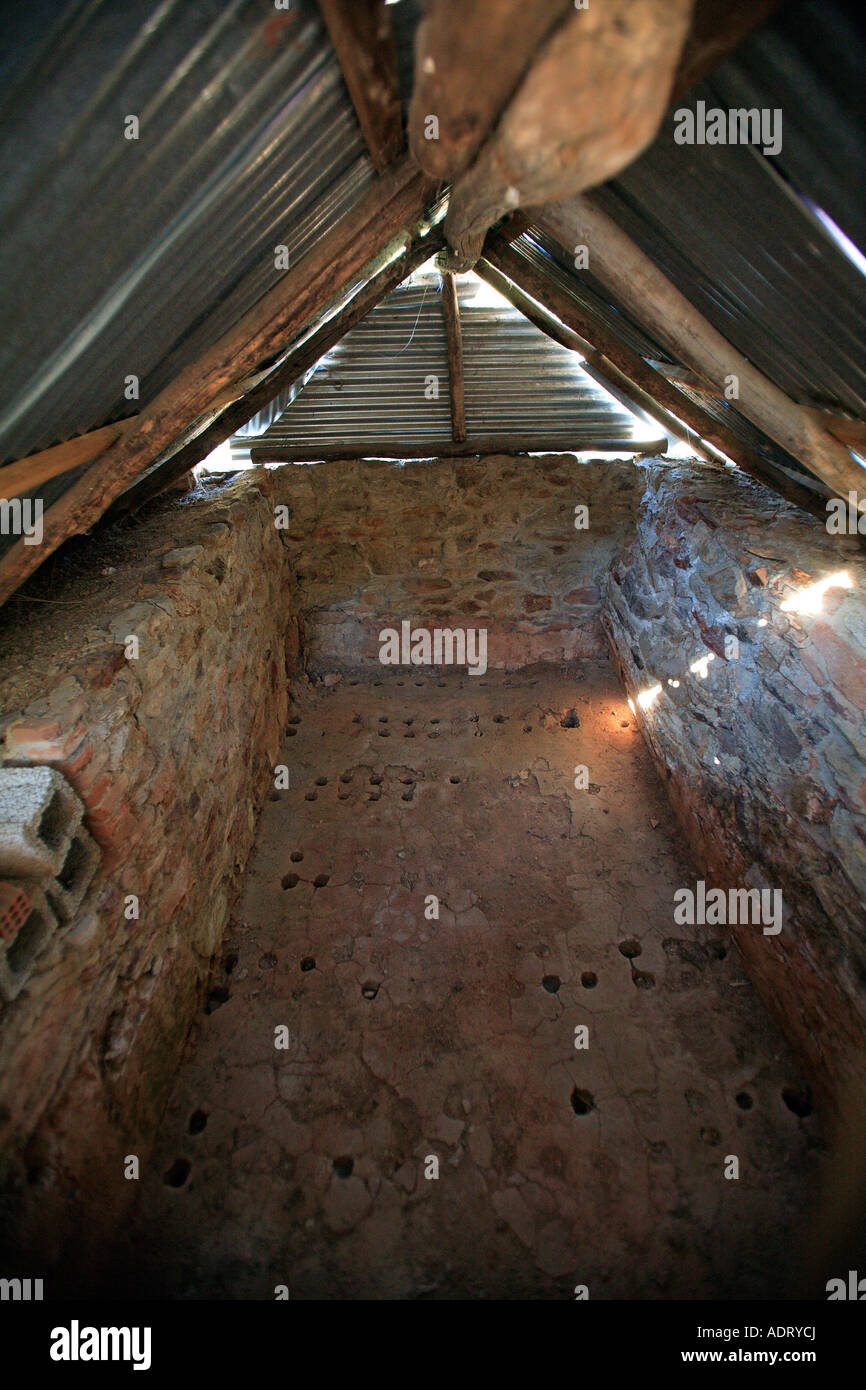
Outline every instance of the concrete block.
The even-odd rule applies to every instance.
[[[81,824],[76,830],[59,873],[45,884],[46,895],[55,913],[65,923],[71,922],[93,878],[101,858],[100,848]]]
[[[57,930],[57,920],[38,882],[23,879],[17,886],[26,899],[29,909],[26,918],[11,938],[4,938],[0,945],[0,999],[10,1003],[19,994],[32,974],[39,954]]]
[[[61,773],[53,768],[43,765],[27,767],[8,767],[0,769],[0,874],[16,877],[45,878],[55,876],[62,870],[75,833],[82,821],[84,807]]]

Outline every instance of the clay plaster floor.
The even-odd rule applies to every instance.
[[[817,1119],[793,1114],[781,1091],[803,1084],[798,1068],[747,981],[725,929],[673,926],[673,891],[696,881],[662,790],[611,667],[597,663],[471,676],[388,669],[344,674],[337,687],[298,687],[282,754],[292,785],[265,805],[244,892],[232,920],[208,1009],[197,1022],[125,1242],[138,1295],[271,1299],[280,1284],[295,1298],[573,1298],[575,1285],[587,1285],[591,1298],[779,1297],[797,1264],[804,1206],[817,1181]],[[726,1155],[739,1157],[740,1180],[724,1178]],[[589,767],[589,789],[572,785],[578,764]],[[428,894],[440,900],[438,921],[424,915]],[[589,1049],[574,1048],[579,1026],[589,1027]],[[279,1026],[289,1029],[289,1049],[274,1048]]]

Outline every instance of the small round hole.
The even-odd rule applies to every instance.
[[[189,1161],[182,1158],[178,1158],[174,1162],[164,1176],[164,1184],[174,1188],[181,1188],[186,1182],[191,1170],[191,1165]]]
[[[782,1098],[786,1106],[799,1118],[806,1118],[812,1114],[813,1104],[813,1098],[811,1088],[807,1083],[797,1087],[784,1087],[782,1091]]]
[[[300,968],[302,972],[307,973],[317,968],[315,958],[309,956],[301,959]]]
[[[345,1156],[334,1160],[333,1168],[337,1176],[342,1179],[348,1179],[352,1174],[354,1165],[352,1157]]]
[[[314,878],[313,883],[314,888],[321,888],[327,885],[329,881],[329,874],[319,874]]]
[[[299,883],[299,875],[296,873],[288,873],[281,879],[281,885],[284,890],[293,888]]]
[[[188,1130],[191,1135],[196,1135],[200,1133],[205,1129],[207,1122],[207,1114],[201,1109],[197,1109],[190,1117],[188,1125]]]
[[[591,1093],[585,1090],[575,1087],[571,1094],[571,1104],[575,1114],[581,1116],[588,1114],[594,1107],[594,1099]]]
[[[561,981],[559,977],[555,975],[548,975],[542,978],[542,987],[549,993],[554,994],[558,992],[561,986]]]
[[[461,780],[459,776],[453,775],[449,777],[450,784],[459,784]]]
[[[632,959],[638,957],[642,952],[642,948],[639,942],[634,939],[627,939],[619,944],[618,948],[621,954],[628,959]]]
[[[594,972],[586,971],[581,974],[581,983],[584,988],[589,989],[596,988],[598,981],[598,977]]]
[[[383,781],[383,775],[376,773],[371,773],[369,780],[372,785],[380,785]]]
[[[379,986],[377,982],[368,981],[362,985],[361,990],[363,998],[370,1001],[374,1000],[378,994]]]
[[[302,862],[304,857],[303,853],[299,851],[295,851],[290,854],[290,861],[295,863]]]
[[[315,779],[315,785],[322,787],[328,785],[328,778],[324,776],[321,776]]]
[[[313,801],[317,800],[317,792],[310,790],[305,795],[305,800],[309,801]]]
[[[742,1110],[747,1111],[753,1108],[754,1102],[753,1098],[748,1092],[739,1092],[735,1098],[737,1106]]]

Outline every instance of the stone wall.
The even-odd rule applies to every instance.
[[[378,661],[380,629],[408,620],[418,627],[487,628],[489,665],[498,667],[605,654],[606,644],[600,622],[604,578],[615,554],[632,531],[642,477],[631,463],[552,456],[518,458],[494,456],[478,460],[444,460],[396,465],[384,462],[329,463],[273,471],[276,497],[290,507],[291,525],[286,535],[291,567],[303,592],[306,661],[311,672]],[[589,507],[589,529],[575,529],[575,506]]]
[[[858,539],[829,537],[823,524],[736,473],[654,463],[648,466],[636,536],[617,562],[608,580],[605,621],[627,688],[707,884],[781,888],[785,926],[774,936],[751,924],[734,928],[751,977],[824,1088],[840,1099],[847,1083],[866,1089],[866,590],[866,566]],[[845,572],[852,587],[832,586],[817,602],[817,612],[784,611],[782,606],[821,579]]]
[[[0,712],[4,764],[49,764],[63,773],[85,803],[85,824],[101,848],[101,866],[79,913],[38,956],[34,975],[17,999],[0,1007],[0,1175],[2,1223],[36,1259],[46,1238],[68,1243],[86,1269],[88,1249],[103,1238],[133,1185],[123,1177],[123,1156],[145,1153],[191,1020],[199,1005],[249,850],[286,718],[288,683],[297,649],[283,552],[262,475],[192,506],[160,504],[142,524],[94,537],[33,587],[3,612]],[[89,1228],[70,1232],[82,1207],[89,1213]],[[103,1229],[92,1229],[96,1211],[103,1212]],[[43,1250],[53,1264],[60,1250]]]

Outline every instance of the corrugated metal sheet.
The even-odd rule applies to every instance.
[[[289,11],[275,11],[272,0],[73,0],[55,20],[55,6],[34,0],[21,42],[5,53],[6,97],[0,105],[0,301],[4,307],[0,343],[0,458],[18,457],[128,414],[145,403],[240,317],[278,279],[273,247],[285,243],[293,263],[353,204],[374,176],[341,75],[313,0],[298,0]],[[125,378],[132,373],[140,380],[140,401],[124,399]],[[124,118],[139,115],[140,140],[124,139]]]
[[[267,430],[256,446],[261,458],[268,447],[281,450],[345,447],[347,454],[361,452],[365,444],[391,442],[397,456],[412,457],[451,439],[447,346],[437,273],[422,271],[392,293],[328,355],[301,394]],[[594,440],[632,439],[636,419],[581,370],[574,355],[553,342],[510,306],[496,307],[474,303],[479,283],[473,276],[458,280],[464,350],[465,401],[467,438],[520,436],[541,441],[568,436],[591,445]],[[430,379],[436,377],[438,397],[428,398]],[[639,424],[638,435],[645,438],[645,425]]]

